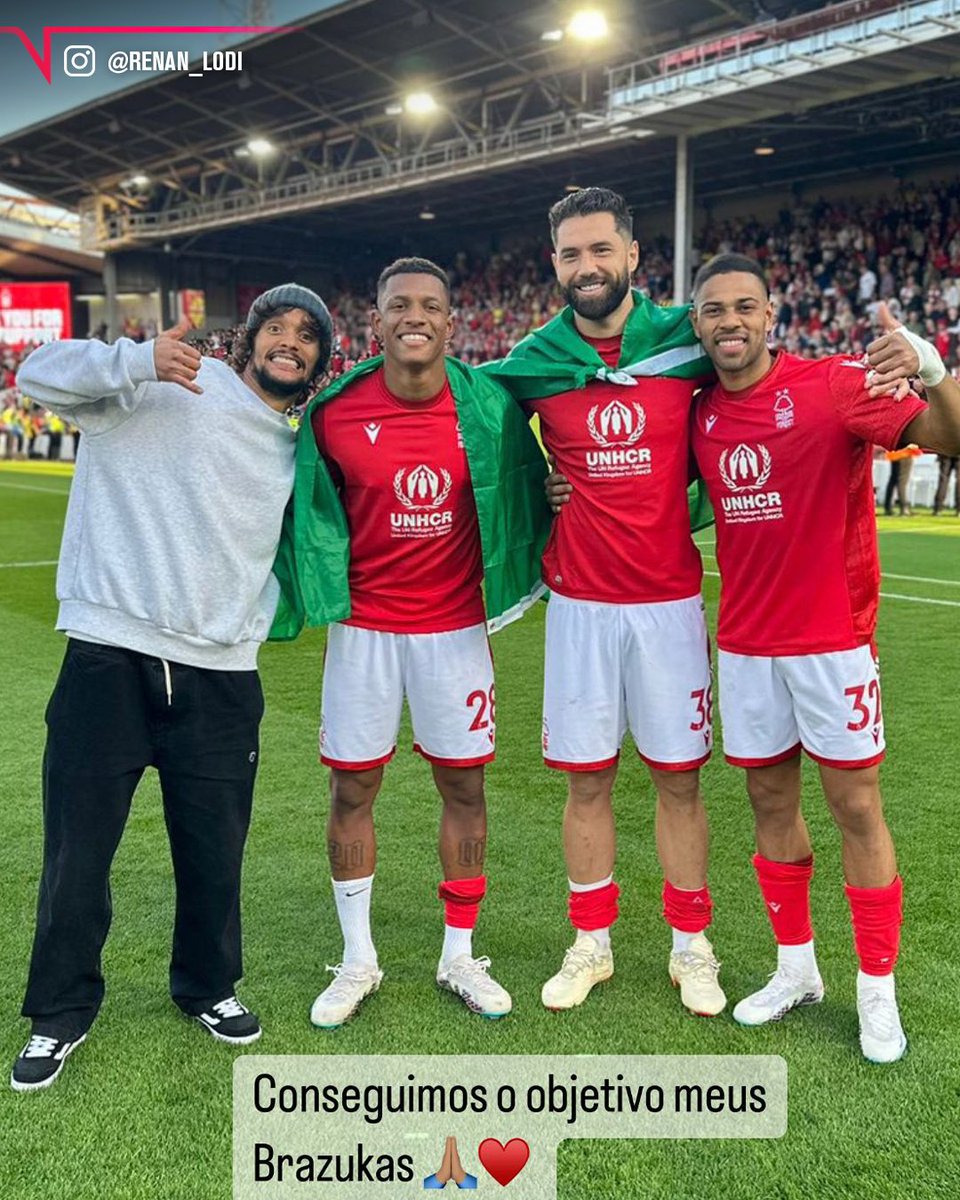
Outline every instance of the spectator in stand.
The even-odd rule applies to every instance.
[[[15,401],[15,392],[9,391],[0,416],[0,432],[3,436],[3,454],[6,459],[14,459],[22,456],[24,440],[23,412]]]
[[[873,301],[876,293],[877,283],[877,275],[864,263],[859,280],[859,292],[858,297],[862,305],[866,305]]]

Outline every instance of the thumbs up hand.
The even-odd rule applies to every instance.
[[[877,313],[877,321],[884,333],[890,333],[902,328],[902,323],[894,315],[886,301],[882,301],[878,304]]]
[[[174,327],[159,333],[154,342],[154,360],[158,381],[176,383],[196,394],[202,394],[202,389],[195,382],[201,363],[201,355],[196,348],[184,342],[183,339],[192,327],[188,317],[183,316]]]
[[[909,390],[909,378],[918,375],[921,367],[921,356],[914,343],[915,335],[909,335],[902,325],[894,316],[886,302],[881,302],[877,309],[877,320],[881,329],[881,335],[867,346],[866,357],[870,368],[867,379],[870,395],[874,397],[893,391],[896,399],[901,399]]]

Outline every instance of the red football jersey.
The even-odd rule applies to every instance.
[[[349,571],[352,613],[346,624],[395,633],[443,632],[478,624],[485,619],[481,588],[483,572],[477,512],[455,405],[448,383],[437,396],[423,402],[404,401],[388,392],[382,368],[350,385],[337,398],[314,409],[312,424],[318,447],[340,489],[350,531],[351,553]]]
[[[695,382],[663,377],[639,378],[633,387],[593,380],[586,387],[526,403],[525,410],[539,414],[543,442],[574,489],[570,501],[553,525],[544,553],[542,578],[550,589],[570,598],[609,603],[649,603],[688,598],[699,592],[702,574],[701,561],[690,534],[687,495],[689,464],[688,421]],[[617,365],[621,339],[590,340],[607,365]]]
[[[872,443],[895,449],[907,424],[926,408],[914,394],[897,403],[890,395],[872,399],[865,385],[866,369],[862,362],[841,356],[809,361],[781,351],[765,378],[747,390],[730,393],[717,384],[697,396],[692,436],[694,453],[716,514],[716,547],[721,579],[717,644],[726,651],[748,655],[779,656],[830,652],[853,648],[871,641],[875,629],[880,576],[871,463]]]

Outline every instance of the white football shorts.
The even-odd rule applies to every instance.
[[[674,601],[642,604],[611,604],[572,599],[553,593],[547,609],[544,694],[543,753],[547,766],[568,771],[598,770],[615,764],[624,734],[629,727],[641,758],[651,767],[666,770],[691,770],[705,763],[712,749],[712,698],[709,647],[701,596]]]
[[[743,767],[769,766],[787,760],[803,749],[819,764],[839,768],[861,768],[881,762],[885,748],[878,661],[870,644],[849,650],[809,655],[774,657],[747,656],[719,650],[719,695],[725,757],[731,764]]]
[[[493,760],[495,749],[495,729],[493,665],[485,623],[442,633],[396,634],[339,624],[329,626],[324,668],[319,748],[322,763],[345,770],[365,770],[387,762],[395,751],[404,694],[408,700],[414,733],[414,749],[430,761],[442,765],[470,768]]]

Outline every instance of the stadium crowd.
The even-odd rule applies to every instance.
[[[0,350],[0,459],[30,458],[39,444],[43,449],[43,457],[59,459],[65,432],[74,432],[61,418],[21,395],[15,385],[15,376],[20,365],[33,347],[29,346],[15,349],[7,348]],[[41,443],[41,434],[46,436]]]
[[[708,223],[698,236],[693,265],[694,269],[715,254],[736,251],[762,262],[778,309],[776,335],[786,349],[812,359],[839,352],[860,354],[871,339],[877,303],[885,299],[915,333],[931,338],[951,368],[960,361],[960,179],[921,186],[904,185],[890,197],[881,196],[871,203],[820,200],[781,211],[776,221],[762,222],[754,216]],[[538,238],[483,258],[461,253],[450,267],[458,322],[452,353],[473,364],[501,357],[522,337],[555,314],[561,305],[546,244]],[[332,305],[345,360],[355,361],[369,353],[368,286],[335,294]],[[643,249],[636,285],[658,303],[673,302],[673,245],[665,238],[644,241],[641,215],[637,226]]]
[[[960,180],[956,179],[920,185],[905,183],[889,196],[881,195],[871,202],[818,200],[782,210],[772,222],[752,216],[707,222],[697,239],[693,268],[718,253],[737,251],[755,258],[763,264],[777,308],[776,337],[786,350],[813,359],[836,353],[861,354],[872,337],[873,320],[879,301],[887,301],[911,330],[932,340],[951,371],[960,369]],[[450,351],[471,365],[503,357],[523,336],[555,315],[563,303],[551,267],[550,247],[539,236],[484,256],[460,252],[449,266],[458,321]],[[329,302],[339,341],[330,362],[333,377],[376,351],[368,321],[373,282],[350,280],[333,293]],[[28,456],[38,434],[49,431],[47,414],[16,393],[13,383],[16,368],[27,351],[6,351],[0,360],[0,454]],[[658,303],[672,302],[673,245],[665,238],[644,239],[642,212],[637,223],[642,250],[636,285]],[[195,341],[202,353],[228,358],[238,327],[211,331]]]

